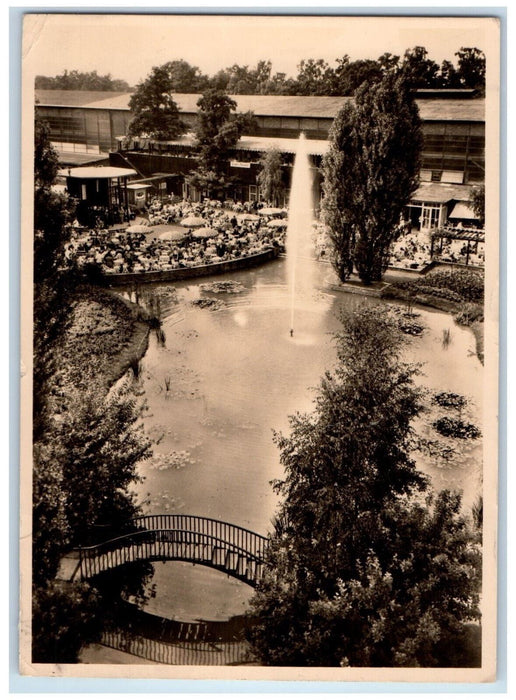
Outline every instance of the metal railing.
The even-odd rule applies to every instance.
[[[254,587],[261,577],[264,554],[268,539],[247,529],[225,522],[200,516],[182,515],[156,515],[137,518],[133,521],[135,531],[96,545],[79,548],[80,565],[79,569],[82,579],[89,579],[107,570],[115,568],[134,561],[159,561],[176,560],[202,564],[222,571]]]

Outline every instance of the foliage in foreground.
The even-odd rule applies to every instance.
[[[452,493],[426,494],[428,484],[410,457],[412,444],[411,421],[421,410],[421,394],[412,381],[417,369],[401,361],[402,342],[394,319],[381,310],[363,308],[343,319],[343,331],[338,337],[338,366],[322,380],[313,414],[291,416],[291,436],[276,436],[286,477],[275,486],[283,498],[267,556],[266,574],[253,599],[250,613],[258,620],[249,637],[258,659],[266,665],[327,666],[447,666],[450,643],[461,638],[466,623],[479,618],[480,555],[478,531],[461,513],[461,496]]]
[[[122,523],[139,511],[130,488],[136,477],[136,463],[148,454],[149,444],[138,426],[140,410],[130,393],[112,392],[107,399],[94,380],[88,390],[62,384],[57,378],[63,362],[81,362],[77,355],[66,356],[62,350],[72,320],[77,280],[72,269],[67,267],[62,251],[68,236],[69,211],[66,200],[54,197],[51,188],[57,169],[57,159],[44,124],[36,123],[35,136],[34,354],[33,400],[33,530],[32,551],[33,599],[32,648],[34,663],[75,663],[81,646],[97,639],[105,620],[106,585],[69,584],[55,580],[61,558],[74,544],[83,543],[95,525],[102,540],[110,529],[119,531]],[[139,593],[149,573],[145,566],[120,582],[117,593]],[[92,362],[92,354],[85,360]]]

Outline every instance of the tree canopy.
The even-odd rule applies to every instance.
[[[272,148],[262,155],[260,162],[260,170],[257,177],[257,180],[262,198],[275,206],[280,200],[285,191],[285,185],[283,180],[282,159],[281,153],[277,148]]]
[[[252,113],[236,113],[236,102],[229,97],[223,90],[211,88],[204,92],[198,101],[197,123],[195,133],[198,152],[198,167],[189,177],[189,182],[202,189],[206,189],[212,194],[221,191],[230,184],[228,169],[229,152],[237,143],[244,130],[252,128],[254,121]]]
[[[421,123],[416,106],[404,78],[387,73],[379,83],[363,85],[356,91],[355,101],[346,103],[335,119],[330,132],[330,147],[323,160],[323,191],[322,212],[330,233],[333,264],[341,280],[346,280],[354,265],[364,283],[380,280],[388,264],[390,246],[399,233],[399,220],[402,209],[418,186],[422,140]]]
[[[35,89],[42,89],[76,90],[103,91],[127,91],[131,88],[126,81],[112,78],[110,74],[102,75],[98,75],[97,71],[83,72],[77,70],[65,71],[61,74],[53,77],[38,75],[35,79]]]
[[[364,81],[376,82],[387,72],[402,73],[414,88],[473,88],[482,92],[485,88],[485,55],[480,49],[472,47],[462,47],[455,53],[456,65],[448,58],[440,65],[430,58],[425,47],[417,46],[406,50],[402,58],[387,52],[376,59],[362,59],[351,61],[348,55],[337,57],[333,66],[322,58],[303,58],[298,65],[296,75],[290,76],[283,72],[273,72],[272,63],[269,59],[260,59],[255,66],[234,64],[219,70],[211,76],[206,75],[183,59],[167,62],[161,67],[167,72],[171,82],[171,91],[179,93],[201,93],[210,88],[224,91],[229,94],[328,95],[351,95]],[[94,71],[88,74],[73,70],[54,77],[36,76],[36,89],[130,90],[126,81],[113,79],[110,75],[100,76]]]
[[[177,138],[185,132],[186,126],[180,119],[179,110],[173,98],[174,83],[170,69],[171,63],[158,67],[154,67],[148,77],[138,85],[129,102],[129,107],[134,116],[129,123],[128,132],[129,136],[137,136],[146,135],[157,140],[168,140]]]
[[[425,666],[448,665],[450,642],[463,636],[465,624],[479,617],[480,556],[479,535],[471,521],[461,513],[459,496],[448,492],[423,497],[429,485],[410,456],[414,446],[410,422],[420,412],[422,395],[413,382],[417,368],[403,363],[401,338],[395,319],[383,308],[363,307],[344,316],[342,331],[338,336],[338,365],[320,384],[313,414],[292,416],[290,436],[276,436],[286,477],[274,485],[282,500],[266,557],[265,574],[252,601],[251,614],[256,621],[250,632],[250,640],[259,660],[266,665],[325,666]]]
[[[482,225],[485,223],[485,185],[478,185],[480,186],[473,187],[470,196],[469,202],[475,214],[479,220]]]

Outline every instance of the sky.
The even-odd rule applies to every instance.
[[[254,66],[261,59],[271,60],[273,72],[279,71],[295,76],[298,63],[304,58],[323,58],[333,66],[337,58],[347,54],[353,59],[376,58],[385,52],[402,55],[406,49],[419,45],[426,46],[430,58],[439,63],[444,59],[455,61],[454,53],[463,46],[480,48],[487,54],[490,48],[487,28],[494,20],[466,17],[340,17],[260,16],[140,15],[34,14],[25,17],[23,55],[25,65],[36,74],[51,76],[59,74],[65,70],[94,71],[127,81],[131,86],[145,78],[153,67],[171,60],[183,59],[210,75],[220,69],[235,64]]]

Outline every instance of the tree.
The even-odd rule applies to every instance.
[[[163,67],[167,72],[170,79],[170,91],[177,93],[200,93],[207,87],[208,79],[200,70],[197,66],[193,66],[184,60],[177,60],[165,63]]]
[[[302,60],[298,66],[298,74],[296,78],[296,94],[301,95],[326,95],[330,94],[331,87],[333,80],[333,71],[329,65],[322,59],[310,59],[306,60]]]
[[[378,82],[383,75],[382,68],[378,62],[373,60],[358,60],[341,64],[338,79],[337,85],[333,94],[344,95],[342,96],[352,95],[364,82],[373,83]]]
[[[78,394],[71,400],[66,414],[56,433],[56,448],[61,457],[66,495],[66,515],[71,531],[72,544],[83,544],[90,533],[98,526],[108,527],[119,534],[123,526],[135,516],[138,510],[130,488],[138,479],[136,468],[139,463],[150,455],[150,443],[138,422],[141,411],[128,389],[112,390],[106,399],[99,398],[96,392]]]
[[[363,282],[367,284],[380,279],[388,264],[390,246],[399,234],[399,219],[403,208],[417,188],[422,144],[421,124],[416,106],[403,77],[387,74],[375,85],[364,84],[357,90],[354,102],[346,103],[335,119],[331,129],[329,150],[323,160],[323,213],[332,243],[332,257],[336,271],[342,281],[347,278],[354,263]]]
[[[129,107],[134,116],[129,123],[128,132],[129,136],[147,135],[157,140],[168,140],[177,138],[185,132],[186,126],[180,119],[178,108],[172,96],[174,84],[170,74],[168,64],[154,68],[144,82],[139,83],[134,94],[130,98]]]
[[[401,73],[411,89],[426,88],[432,88],[437,87],[437,78],[439,67],[433,60],[429,59],[427,50],[420,45],[406,51],[400,68]]]
[[[440,87],[449,89],[461,87],[460,77],[454,65],[448,60],[444,60],[441,65],[438,77],[438,82]]]
[[[35,85],[36,89],[84,90],[115,91],[129,91],[129,86],[126,81],[118,79],[113,79],[110,74],[102,75],[98,75],[97,71],[87,72],[82,72],[75,70],[68,72],[66,69],[62,74],[54,77],[50,77],[38,75],[35,80]]]
[[[251,614],[256,621],[250,632],[251,644],[260,661],[267,665],[330,666],[424,666],[447,665],[446,654],[450,641],[460,639],[466,622],[477,619],[480,566],[479,537],[472,524],[460,512],[460,497],[446,492],[423,500],[428,481],[417,469],[411,455],[414,445],[410,422],[421,410],[421,393],[412,382],[417,369],[401,361],[403,343],[395,320],[384,308],[364,306],[343,317],[343,330],[338,336],[338,363],[334,373],[327,373],[320,384],[313,414],[290,417],[291,435],[276,437],[286,477],[274,487],[283,498],[266,556],[265,573],[252,601]]]
[[[71,284],[71,269],[64,256],[65,245],[70,235],[69,225],[73,215],[68,197],[55,193],[52,188],[58,171],[58,156],[50,141],[48,124],[36,118],[35,123],[34,190],[34,334],[33,411],[33,436],[36,441],[44,430],[47,420],[47,382],[54,372],[53,347],[68,325],[69,319],[69,291]]]
[[[261,168],[258,174],[257,179],[262,197],[267,201],[275,205],[280,201],[285,190],[283,181],[282,158],[281,153],[277,148],[273,148],[263,154],[260,163]]]
[[[485,90],[485,84],[486,62],[485,54],[477,48],[466,48],[462,47],[455,55],[458,59],[458,72],[461,84],[464,88],[473,88],[484,94]]]
[[[86,583],[70,583],[53,581],[36,590],[33,603],[32,663],[77,663],[80,651],[84,644],[99,640],[102,630],[102,618],[99,614],[100,595]]]
[[[484,225],[485,221],[485,185],[478,185],[480,186],[473,187],[471,191],[469,202],[471,206],[481,225]]]
[[[228,176],[228,163],[230,150],[235,146],[245,129],[252,129],[254,124],[254,118],[251,112],[235,114],[237,104],[221,90],[209,88],[197,102],[198,108],[197,126],[195,132],[198,151],[198,167],[189,178],[190,184],[208,190],[210,196],[218,193],[232,183],[232,179]]]

